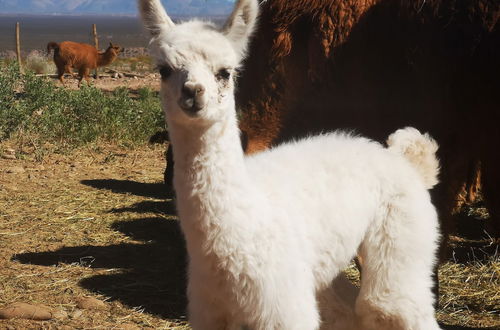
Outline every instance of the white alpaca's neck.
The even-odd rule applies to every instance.
[[[174,158],[174,182],[177,198],[177,206],[183,230],[185,234],[189,250],[200,252],[206,248],[217,254],[225,253],[214,248],[225,234],[235,235],[235,231],[242,232],[248,230],[247,225],[252,217],[254,205],[246,197],[255,195],[254,188],[250,181],[245,167],[244,156],[240,141],[237,123],[233,109],[231,115],[226,121],[216,123],[203,129],[170,124],[170,135],[173,146]],[[241,219],[243,213],[246,219]]]

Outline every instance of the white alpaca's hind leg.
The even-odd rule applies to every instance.
[[[396,198],[381,212],[381,216],[369,230],[359,250],[361,256],[363,260],[361,288],[359,297],[356,302],[356,312],[360,328],[366,330],[433,330],[440,329],[435,319],[433,305],[434,298],[431,290],[432,284],[432,274],[438,237],[436,212],[426,195],[416,193],[416,198],[410,198],[406,196]]]
[[[318,300],[321,317],[321,330],[354,330],[355,322],[355,314],[354,309],[356,299],[359,293],[359,289],[348,280],[343,273],[340,273],[330,286],[318,293]]]

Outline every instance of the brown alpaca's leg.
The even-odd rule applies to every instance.
[[[88,69],[85,69],[85,78],[87,82],[87,84],[91,85],[90,84],[90,78],[89,73],[90,75],[90,69],[86,68]]]
[[[83,79],[84,77],[88,85],[90,85],[90,76],[89,78],[90,69],[88,68],[84,68],[83,71]]]
[[[164,173],[164,182],[167,186],[167,187],[173,191],[173,170],[174,166],[173,165],[173,149],[171,144],[169,142],[168,147],[166,153],[166,167]]]
[[[79,69],[78,80],[78,87],[80,87],[85,74],[84,69]]]
[[[82,80],[85,79],[87,82],[87,84],[90,84],[90,80],[88,75],[89,73],[89,69],[85,67],[81,67],[79,70],[79,81],[78,85],[80,88]]]
[[[492,148],[489,155],[485,155],[481,163],[482,185],[482,191],[484,199],[490,215],[490,220],[486,229],[485,229],[492,238],[496,239],[500,239],[500,157],[494,148]],[[491,145],[497,145],[496,143]]]
[[[78,77],[73,71],[73,69],[71,65],[67,65],[65,69],[66,73],[70,74],[74,79],[77,79]]]
[[[56,66],[58,74],[57,73],[59,81],[64,85],[64,80],[65,66],[61,64],[57,64],[56,62]]]
[[[447,260],[448,256],[447,242],[449,234],[455,234],[457,230],[453,215],[459,210],[465,199],[463,195],[467,188],[471,179],[471,173],[474,173],[476,160],[465,153],[455,152],[449,149],[447,154],[442,156],[442,163],[441,182],[433,191],[435,198],[436,205],[439,211],[441,230],[443,243],[440,250],[439,259],[442,262]]]
[[[473,166],[469,174],[470,175],[468,179],[467,188],[467,192],[466,199],[467,203],[473,203],[476,201],[480,191],[481,191],[481,170],[480,161],[475,160]]]
[[[463,189],[464,183],[467,182],[469,171],[470,160],[465,157],[461,157],[461,153],[455,152],[450,148],[442,148],[448,152],[441,154],[442,164],[441,181],[432,191],[433,199],[438,210],[440,222],[441,238],[439,244],[438,257],[438,261],[435,266],[433,277],[434,279],[434,286],[432,290],[435,296],[435,301],[434,306],[437,310],[438,305],[439,289],[439,284],[438,273],[439,265],[449,259],[450,252],[448,244],[449,242],[449,235],[456,232],[456,225],[454,222],[453,213],[456,209],[457,205],[457,197]]]
[[[454,212],[458,211],[466,204],[471,204],[475,202],[481,189],[481,177],[480,162],[477,160],[471,160],[470,165],[468,170],[467,179],[463,184],[458,193],[456,199],[456,204]]]

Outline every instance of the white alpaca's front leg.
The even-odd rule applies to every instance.
[[[255,325],[250,324],[250,329],[261,330],[273,329],[300,330],[318,330],[320,326],[320,316],[317,303],[313,281],[310,276],[303,273],[299,267],[294,269],[290,269],[279,271],[284,276],[272,281],[268,281],[261,294],[262,298],[262,309],[259,315],[254,315],[253,319],[256,319],[262,322]]]
[[[310,291],[301,293],[300,291],[295,291],[296,294],[293,299],[287,300],[286,305],[280,308],[281,319],[280,326],[271,328],[274,329],[301,330],[318,330],[320,327],[320,317],[315,296],[312,290]]]
[[[188,312],[190,324],[194,330],[228,330],[228,326],[230,322],[229,318],[221,302],[216,299],[216,288],[212,286],[210,282],[206,281],[196,281],[190,280],[188,284],[188,288],[187,292],[188,296]]]

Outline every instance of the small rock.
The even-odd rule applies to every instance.
[[[50,320],[53,316],[52,312],[48,307],[40,305],[33,305],[25,303],[20,302],[14,303],[0,310],[0,319],[11,319],[15,318],[37,320]]]
[[[17,159],[15,150],[10,148],[6,148],[4,151],[3,155],[2,153],[2,158],[7,159]]]
[[[17,166],[16,167],[12,167],[7,169],[6,172],[9,173],[15,174],[24,173],[25,171],[25,169],[23,167]]]
[[[79,319],[83,314],[83,312],[81,310],[77,309],[70,314],[70,318],[75,319]]]
[[[61,320],[66,318],[68,317],[68,313],[66,311],[62,310],[57,310],[53,312],[52,313],[52,317],[55,319]]]
[[[102,301],[92,297],[81,297],[76,299],[76,303],[78,308],[85,309],[101,310],[106,309],[109,307]]]

